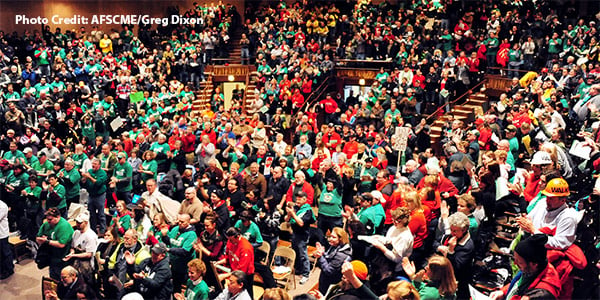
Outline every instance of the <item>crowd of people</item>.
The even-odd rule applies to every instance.
[[[593,19],[569,7],[557,10],[549,1],[414,1],[401,7],[361,0],[349,3],[308,1],[245,8],[244,24],[234,5],[197,5],[183,14],[204,18],[204,24],[161,28],[123,26],[120,32],[105,33],[97,28],[62,32],[60,28],[26,31],[24,35],[0,33],[0,111],[5,115],[0,121],[0,280],[15,273],[8,235],[28,240],[39,268],[49,267],[49,276],[58,281],[58,289],[44,294],[47,299],[252,299],[254,284],[266,289],[261,299],[290,299],[287,289],[278,287],[273,272],[292,272],[293,281],[305,286],[315,265],[320,271],[318,286],[294,299],[377,299],[384,294],[390,299],[469,299],[473,285],[490,287],[492,299],[544,299],[595,298],[598,290],[598,210],[600,159],[599,143],[600,67],[597,25]],[[235,92],[231,108],[226,109],[224,96],[217,87],[208,110],[192,111],[195,92],[204,77],[203,67],[215,57],[226,56],[232,30],[241,29],[242,62],[258,66],[258,96],[248,111],[241,107],[241,91]],[[442,151],[432,150],[429,121],[424,117],[481,81],[487,71],[513,77],[511,85],[469,124],[451,116],[443,130]],[[316,84],[339,66],[369,67],[369,61],[387,61],[370,87],[345,97],[333,92],[307,108],[304,103]],[[284,257],[273,256],[288,240],[295,255],[295,265],[287,266]],[[409,128],[406,150],[398,151],[397,127]]]

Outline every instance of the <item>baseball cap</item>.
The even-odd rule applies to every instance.
[[[23,152],[25,154],[32,152],[32,148],[28,147],[26,147]]]
[[[127,156],[125,153],[121,152],[119,152],[117,156],[119,159],[124,158],[128,157]]]
[[[374,199],[378,199],[378,201],[382,204],[384,204],[386,201],[381,192],[377,190],[375,190],[371,192],[371,196],[372,195]]]
[[[75,219],[76,222],[78,223],[89,222],[90,218],[89,211],[86,210],[79,214]]]
[[[156,244],[151,248],[152,253],[157,254],[163,254],[167,252],[168,250],[165,244],[161,242],[160,242]]]

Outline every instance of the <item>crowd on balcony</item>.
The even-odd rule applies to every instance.
[[[600,57],[594,11],[585,14],[570,6],[557,7],[550,1],[415,1],[399,6],[362,0],[346,2],[305,1],[246,8],[244,24],[234,6],[222,4],[196,5],[183,14],[205,18],[204,24],[153,29],[124,26],[107,34],[97,28],[68,31],[46,27],[21,34],[0,32],[0,111],[4,117],[0,119],[0,279],[9,281],[14,271],[9,235],[26,240],[38,266],[58,282],[56,291],[45,291],[46,299],[108,298],[139,299],[252,299],[255,284],[266,289],[261,299],[290,299],[286,285],[277,287],[282,276],[306,286],[314,268],[320,269],[318,284],[297,299],[325,298],[394,299],[468,299],[473,287],[490,292],[491,299],[584,299],[597,297],[598,256],[598,210],[600,159]],[[242,63],[257,63],[258,95],[248,112],[241,105],[241,90],[237,88],[229,109],[218,87],[208,109],[193,112],[195,93],[204,76],[203,67],[216,57],[225,57],[232,31],[241,28]],[[491,97],[471,123],[453,115],[447,117],[440,147],[431,144],[431,128],[425,116],[444,106],[483,79],[485,73],[512,78],[512,84],[497,98]],[[383,65],[371,84],[348,95],[332,92],[319,101],[305,102],[318,84],[338,67],[368,68],[373,64]],[[291,266],[282,253],[292,247]]]

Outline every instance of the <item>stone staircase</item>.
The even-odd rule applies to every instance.
[[[485,112],[488,107],[488,96],[482,92],[477,92],[469,95],[466,101],[462,104],[454,105],[451,110],[440,117],[431,125],[431,130],[430,134],[432,146],[436,151],[440,151],[442,147],[441,142],[443,138],[443,134],[442,132],[444,124],[448,121],[448,118],[451,114],[455,120],[461,120],[466,124],[474,121],[477,116],[477,112],[480,111]]]

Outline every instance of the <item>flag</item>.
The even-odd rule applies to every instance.
[[[130,102],[134,104],[140,102],[144,100],[144,96],[142,91],[138,91],[140,92],[132,93],[130,95]]]

